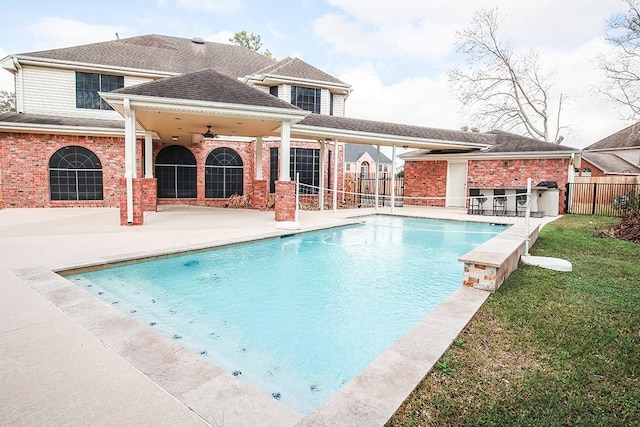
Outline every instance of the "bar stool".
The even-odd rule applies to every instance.
[[[506,216],[507,212],[507,200],[506,193],[504,189],[494,189],[493,191],[494,195],[493,200],[493,214],[496,215],[500,214]]]
[[[480,191],[479,189],[473,189],[473,188],[469,190],[470,202],[470,214],[482,214],[484,210],[483,206],[487,199]]]

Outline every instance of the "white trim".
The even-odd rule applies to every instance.
[[[122,100],[126,98],[130,100],[132,108],[140,110],[156,110],[191,113],[232,117],[237,117],[260,118],[279,121],[286,120],[294,123],[304,119],[311,112],[303,110],[274,107],[269,107],[206,101],[198,101],[170,98],[164,98],[149,96],[123,94],[110,92],[99,92],[99,95],[115,109],[122,114]]]
[[[483,154],[479,152],[466,153],[457,155],[447,154],[431,154],[411,155],[411,153],[406,153],[399,156],[404,160],[409,161],[447,160],[455,162],[459,161],[480,160],[524,159],[549,158],[570,158],[572,154],[580,154],[579,150],[574,151],[555,151],[547,152],[543,151],[533,152],[520,152],[512,153],[508,152],[498,153],[489,153]]]
[[[98,136],[124,136],[124,128],[106,128],[63,125],[38,124],[26,123],[0,122],[0,130],[5,131],[46,134],[60,134]],[[144,131],[137,131],[138,138],[144,136]]]
[[[339,138],[346,142],[373,144],[385,146],[402,145],[421,147],[427,146],[431,147],[436,146],[439,148],[477,148],[479,149],[489,147],[485,144],[443,140],[438,140],[429,138],[409,137],[395,135],[348,130],[296,124],[292,126],[292,134],[296,135],[315,136],[325,138]]]
[[[250,81],[259,82],[272,86],[276,83],[279,85],[284,84],[295,85],[304,84],[326,89],[330,88],[339,90],[341,94],[349,94],[352,90],[350,85],[344,83],[340,84],[341,83],[330,82],[312,79],[289,77],[271,74],[256,74],[243,77],[238,79],[244,83],[246,83]]]
[[[102,64],[79,62],[27,56],[19,55],[8,55],[18,61],[23,65],[41,66],[47,66],[53,68],[58,68],[74,70],[84,70],[103,71],[112,73],[117,72],[126,73],[127,75],[154,78],[176,76],[182,75],[183,73],[154,70],[150,70],[134,68],[118,66],[109,66]],[[7,68],[3,65],[6,70]]]

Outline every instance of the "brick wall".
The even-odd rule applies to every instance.
[[[404,204],[408,205],[427,206],[434,206],[445,207],[447,168],[447,161],[442,161],[409,161],[405,162],[404,173]],[[440,199],[431,200],[427,199],[411,199],[411,197],[439,197]]]
[[[1,154],[0,165],[2,172],[2,194],[0,198],[4,203],[4,207],[14,207],[18,208],[29,207],[119,207],[119,194],[124,191],[119,181],[124,175],[124,138],[63,135],[50,135],[15,133],[0,133]],[[94,152],[101,163],[103,171],[103,191],[104,199],[100,201],[50,201],[48,165],[50,158],[56,151],[65,146],[82,146]],[[140,166],[141,145],[139,140],[137,154]]]
[[[468,187],[487,187],[500,186],[526,188],[528,178],[532,178],[532,187],[541,181],[556,181],[560,190],[559,199],[559,213],[564,213],[564,203],[566,195],[566,185],[568,178],[569,159],[507,159],[503,160],[479,160],[469,161],[467,179]]]
[[[556,181],[560,190],[559,203],[559,212],[564,213],[564,204],[568,174],[569,159],[506,159],[502,160],[472,160],[468,162],[467,179],[467,187],[517,187],[526,188],[528,177],[532,178],[532,186],[541,181]],[[437,206],[445,206],[447,167],[448,162],[444,160],[431,161],[405,161],[404,193],[405,197],[442,197],[438,200],[411,199],[405,198],[404,203],[408,205]]]
[[[607,175],[600,169],[583,158],[581,162],[581,165],[579,169],[579,176],[583,176],[583,170],[588,167],[591,171],[591,177],[603,177]]]

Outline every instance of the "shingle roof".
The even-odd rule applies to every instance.
[[[623,148],[640,147],[640,122],[638,122],[609,136],[602,139],[591,145],[586,147],[584,150],[610,149]]]
[[[552,152],[579,152],[579,149],[554,143],[542,141],[498,130],[494,130],[486,133],[474,132],[463,132],[475,135],[482,135],[486,138],[488,138],[487,147],[482,149],[467,149],[461,150],[457,149],[445,150],[416,150],[405,153],[399,156],[402,158],[406,157],[450,154],[454,155],[459,154],[467,156],[472,155],[484,155],[488,153],[504,154],[513,153]]]
[[[87,127],[111,129],[124,129],[124,120],[110,120],[72,117],[65,117],[17,113],[0,113],[0,122],[30,124],[81,127]]]
[[[195,43],[189,39],[153,34],[65,48],[24,53],[17,56],[25,56],[83,63],[122,67],[184,74],[211,68],[225,75],[237,78],[246,76],[273,64],[274,60],[241,46],[211,42]]]
[[[375,162],[377,155],[377,148],[371,145],[357,144],[347,143],[345,145],[344,158],[345,162],[356,162],[360,157],[366,153],[368,153]],[[391,159],[388,158],[384,153],[380,152],[380,163],[392,163]]]
[[[304,61],[297,58],[287,57],[258,71],[253,74],[262,75],[270,75],[286,77],[291,77],[332,83],[349,86],[340,80],[309,64]]]
[[[640,174],[640,166],[633,164],[613,153],[595,152],[583,152],[583,158],[606,173],[631,174]]]
[[[285,101],[257,89],[251,87],[237,80],[219,73],[212,69],[208,69],[188,74],[166,78],[133,86],[122,88],[109,93],[115,93],[188,100],[248,105],[254,106],[301,110],[297,107]]]
[[[420,138],[436,140],[464,142],[482,144],[493,144],[494,136],[483,133],[468,132],[424,127],[393,123],[343,117],[314,114],[311,114],[297,124],[302,125],[352,131],[405,137],[412,138]]]
[[[580,151],[578,149],[554,143],[547,142],[510,133],[498,130],[494,130],[487,133],[491,135],[495,135],[495,141],[492,147],[482,150],[482,153],[504,153],[527,152],[571,151]]]

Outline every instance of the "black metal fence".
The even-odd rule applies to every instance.
[[[589,183],[568,183],[566,194],[566,212],[573,214],[593,215],[616,216],[623,216],[632,211],[640,209],[640,184]]]

